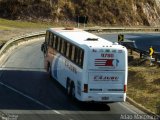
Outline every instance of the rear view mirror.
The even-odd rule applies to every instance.
[[[46,51],[46,43],[44,41],[41,46],[41,50],[44,54]]]

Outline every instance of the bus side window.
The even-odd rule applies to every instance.
[[[70,43],[69,54],[69,59],[71,60],[72,53],[72,49],[73,45],[71,44]]]
[[[71,56],[71,60],[74,61],[75,59],[75,47],[76,46],[72,45],[72,49],[71,53],[72,51]]]
[[[50,33],[50,37],[49,44],[51,46],[53,46],[53,35],[54,34]]]
[[[83,66],[83,65],[84,51],[81,49],[76,47],[75,52],[74,60],[77,65],[81,67]]]
[[[84,54],[84,51],[82,50],[80,50],[79,60],[79,64],[82,68],[83,64]]]
[[[77,65],[78,65],[79,55],[79,48],[76,47],[75,52],[75,56],[74,60]]]
[[[64,52],[65,57],[66,56],[67,48],[67,43],[68,42],[64,41],[64,47],[63,45]]]
[[[66,48],[67,46],[66,51],[66,57],[70,58],[69,57],[70,45],[70,43],[67,43],[67,44]]]
[[[62,38],[61,44],[60,53],[64,54],[65,50],[65,42]]]
[[[53,48],[55,48],[56,44],[56,35],[53,35]]]
[[[58,40],[58,46],[57,51],[61,52],[62,40],[60,37]]]
[[[46,32],[45,40],[48,46],[49,42],[49,31]]]
[[[55,44],[55,48],[57,51],[58,45],[58,37],[56,35]]]

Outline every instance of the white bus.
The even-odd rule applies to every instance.
[[[64,28],[51,28],[46,31],[45,42],[44,41],[45,49],[45,67],[49,74],[63,86],[66,90],[68,95],[81,101],[90,102],[122,102],[126,100],[127,78],[128,75],[127,50],[124,46],[118,45],[118,43],[113,43],[107,40],[85,31],[76,28],[72,29]]]

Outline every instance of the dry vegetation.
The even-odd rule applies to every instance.
[[[156,106],[160,106],[160,67],[156,66],[149,66],[148,61],[147,64],[143,64],[138,66],[129,66],[128,86],[128,96],[135,100],[137,102],[154,112],[157,113],[158,108],[156,108]]]
[[[155,0],[1,0],[0,3],[0,17],[19,20],[39,21],[54,22],[52,21],[60,22],[64,22],[68,21],[72,22],[75,21],[75,17],[79,15],[85,16],[84,15],[89,17],[89,23],[92,23],[100,25],[104,24],[111,25],[151,25],[151,23],[156,22],[156,21],[159,17],[157,16],[160,11],[156,4]],[[148,9],[149,9],[147,12],[145,11]],[[145,10],[144,10],[145,7],[147,9]]]
[[[12,38],[25,34],[33,32],[35,32],[43,30],[48,27],[50,26],[47,24],[37,23],[25,22],[19,21],[15,21],[3,19],[0,18],[0,37],[1,35],[0,40],[0,45],[5,42],[11,39]]]

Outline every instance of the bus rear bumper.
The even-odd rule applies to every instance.
[[[110,102],[125,102],[126,100],[126,93],[88,93],[84,94],[83,92],[83,96],[81,100],[79,101],[94,102],[107,102],[105,103]]]

